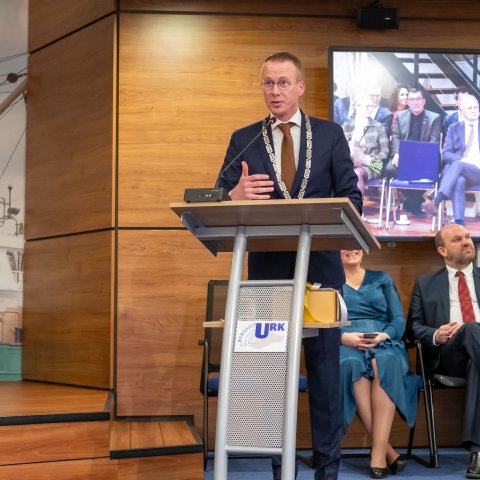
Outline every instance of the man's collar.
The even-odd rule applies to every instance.
[[[468,266],[460,270],[466,275],[464,276],[468,276],[472,274],[473,272],[473,263],[471,262]],[[446,265],[447,270],[449,274],[449,275],[454,276],[458,270],[448,265]]]
[[[300,109],[297,109],[296,113],[289,119],[285,122],[282,121],[277,118],[275,123],[273,124],[272,128],[274,128],[283,123],[293,123],[298,126],[301,127],[302,121],[302,117]]]

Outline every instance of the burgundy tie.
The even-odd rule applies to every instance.
[[[281,177],[288,190],[291,191],[296,172],[296,167],[295,163],[293,139],[290,132],[290,129],[293,123],[288,123],[284,124],[279,124],[278,127],[283,133],[283,137],[281,151]]]
[[[463,321],[464,323],[471,322],[475,322],[475,317],[472,303],[471,298],[464,273],[461,271],[457,271],[455,275],[458,279],[458,294],[461,310]]]

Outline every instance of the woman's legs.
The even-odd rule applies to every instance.
[[[354,383],[354,393],[359,417],[372,439],[371,466],[380,467],[385,467],[393,462],[399,455],[388,442],[391,428],[395,412],[395,406],[383,389],[381,388],[375,359],[373,357],[372,362],[374,373],[374,379],[371,381],[365,378],[360,379]]]
[[[357,174],[358,180],[357,185],[363,196],[365,190],[365,186],[368,179],[368,172],[366,168],[362,166],[354,169],[355,173]]]
[[[376,360],[372,357],[372,364],[374,372],[374,378],[372,382],[372,411],[373,413],[372,438],[371,466],[386,467],[387,454],[391,456],[394,451],[388,442],[396,408],[392,401],[381,387],[377,367]],[[393,461],[397,455],[394,454]]]

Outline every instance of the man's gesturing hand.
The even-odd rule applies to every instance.
[[[266,200],[270,198],[268,192],[272,192],[274,190],[273,185],[273,181],[269,180],[269,176],[265,174],[259,174],[249,175],[248,170],[248,166],[246,162],[242,161],[242,174],[238,183],[234,189],[230,193],[231,200]]]

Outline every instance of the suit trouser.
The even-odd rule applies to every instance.
[[[337,480],[341,453],[342,419],[340,396],[340,333],[338,329],[319,329],[319,336],[304,339],[303,343],[308,382],[313,454],[315,462],[315,480]],[[285,252],[263,254],[249,254],[249,279],[293,279],[295,263],[295,253]],[[281,465],[281,456],[273,456],[272,461],[273,465]],[[318,279],[312,278],[309,273],[309,281],[318,281]]]
[[[480,185],[480,169],[472,164],[460,161],[455,161],[445,169],[442,178],[438,193],[442,193],[446,198],[451,199],[454,218],[456,220],[464,220],[465,206],[465,190],[474,185]]]
[[[480,446],[480,324],[475,322],[464,324],[448,342],[440,347],[440,364],[437,370],[441,373],[448,375],[462,377],[466,378],[467,382],[463,437],[462,444],[467,448],[472,444]]]

